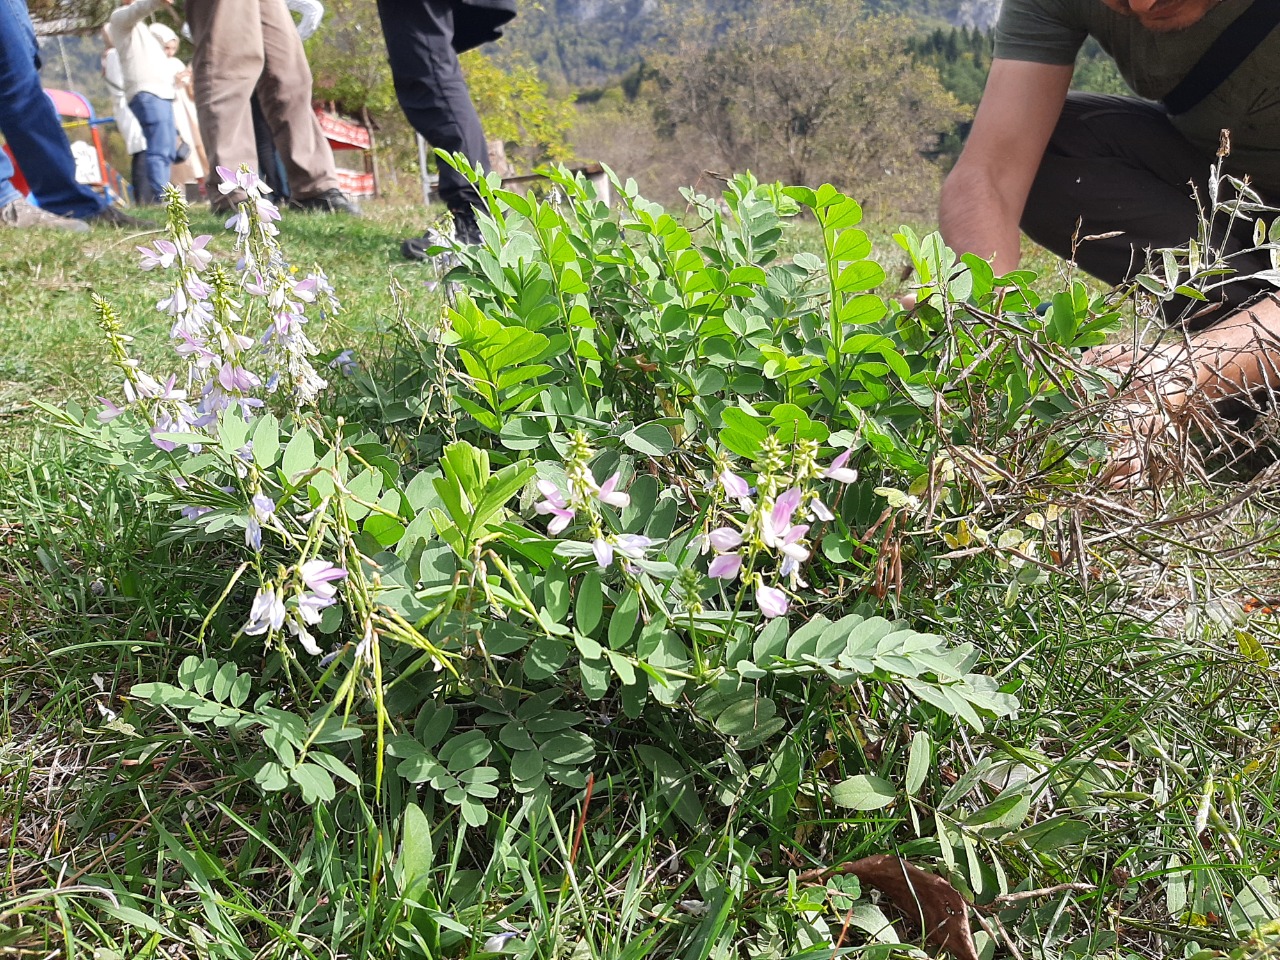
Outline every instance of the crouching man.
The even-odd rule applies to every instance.
[[[940,212],[941,231],[950,247],[993,259],[998,275],[1018,266],[1020,231],[1109,284],[1124,283],[1145,267],[1148,250],[1182,247],[1199,234],[1199,213],[1191,185],[1208,204],[1207,180],[1225,128],[1233,145],[1224,170],[1249,180],[1270,205],[1280,200],[1280,2],[1273,0],[1004,0],[996,30],[993,64],[968,142],[943,188]],[[1253,224],[1246,217],[1214,238],[1239,278],[1212,292],[1209,304],[1166,303],[1166,317],[1188,325],[1188,343],[1141,357],[1136,372],[1152,405],[1151,420],[1172,424],[1193,393],[1214,401],[1280,388],[1280,307],[1273,284],[1248,276],[1271,268],[1267,252],[1253,252]],[[1076,54],[1089,36],[1110,53],[1136,97],[1103,96],[1069,92]],[[1114,351],[1103,359],[1119,368],[1134,364],[1133,357]]]

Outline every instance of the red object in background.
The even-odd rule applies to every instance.
[[[115,122],[113,118],[98,119],[92,106],[86,98],[78,92],[55,89],[45,89],[46,93],[63,122],[64,130],[74,131],[80,128],[87,128],[90,144],[96,157],[97,169],[89,179],[77,178],[88,186],[101,191],[110,199],[123,196],[124,186],[122,178],[106,160],[100,129],[103,124]],[[13,162],[14,172],[11,182],[20,193],[28,195],[31,189],[9,147],[6,143],[3,148]],[[77,161],[77,174],[83,165]]]
[[[11,183],[17,191],[25,196],[30,193],[30,189],[10,148],[6,142],[2,148],[9,158],[13,166],[14,172],[11,178]]]
[[[368,127],[355,121],[341,117],[317,107],[314,113],[333,151],[356,150],[361,151],[365,168],[363,172],[345,169],[340,167],[336,170],[340,190],[353,197],[373,197],[377,195],[377,184],[372,161],[372,134]]]

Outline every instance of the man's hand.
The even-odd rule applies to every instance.
[[[1092,350],[1088,361],[1113,369],[1125,377],[1129,385],[1120,408],[1128,423],[1123,425],[1129,438],[1112,449],[1108,477],[1114,486],[1129,486],[1142,479],[1152,463],[1154,452],[1178,437],[1194,414],[1194,403],[1216,404],[1225,400],[1242,400],[1280,393],[1280,295],[1272,295],[1212,326],[1173,343],[1134,350],[1120,345]]]
[[[1019,224],[1030,188],[1062,109],[1074,68],[998,59],[993,64],[970,136],[956,165],[944,184],[939,217],[944,240],[959,254],[970,252],[992,261],[998,276],[1017,268],[1020,243]]]

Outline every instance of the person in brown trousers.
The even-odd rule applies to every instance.
[[[256,90],[282,156],[294,196],[289,204],[297,209],[358,215],[358,207],[339,189],[332,152],[312,109],[312,76],[298,32],[284,0],[187,0],[186,13],[195,49],[192,64],[199,122],[211,166],[209,193],[214,210],[228,209],[241,198],[238,191],[224,196],[217,190],[219,165],[234,171],[242,164],[257,168],[257,154],[250,100]]]

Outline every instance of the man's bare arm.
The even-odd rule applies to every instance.
[[[970,252],[992,260],[998,274],[1014,269],[1018,265],[1020,244],[1019,224],[1030,188],[1064,103],[1074,69],[1070,67],[997,59],[993,64],[967,144],[943,187],[939,217],[944,240],[959,253]]]

